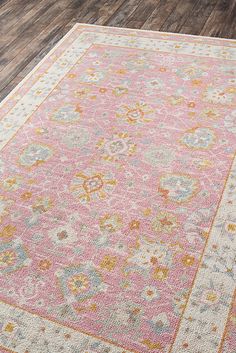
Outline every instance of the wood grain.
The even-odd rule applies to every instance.
[[[236,0],[107,0],[0,0],[0,99],[5,97],[32,69],[76,22],[123,27],[148,29],[199,35],[216,36],[228,38],[235,38],[236,34],[235,20],[236,16]]]

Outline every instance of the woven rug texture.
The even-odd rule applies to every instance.
[[[0,352],[33,353],[236,353],[236,159],[236,119],[235,96],[236,90],[235,41],[213,38],[77,24],[14,90],[0,105]]]

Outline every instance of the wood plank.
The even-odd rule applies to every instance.
[[[113,14],[126,0],[98,0],[100,1],[94,0],[88,0],[83,3],[82,4],[75,19],[77,22],[86,23],[96,24],[100,25],[104,25]]]
[[[27,7],[34,6],[36,2],[36,0],[32,0],[30,1],[26,0],[18,1],[20,0],[16,0],[12,2],[10,0],[9,5],[3,8],[5,9],[1,9],[0,14],[0,34],[5,33],[3,32],[7,33],[7,29],[11,23],[11,21],[14,21],[19,18],[24,11],[27,11]]]
[[[115,11],[113,15],[110,17],[106,23],[106,25],[111,26],[125,27],[128,18],[132,15],[143,0],[129,0],[131,1],[126,1],[119,7],[117,11]]]
[[[163,25],[161,26],[160,30],[166,32],[179,32],[186,21],[189,18],[190,12],[192,15],[192,11],[196,2],[196,0],[178,0],[178,4],[170,15],[165,21]]]
[[[7,22],[2,25],[1,26],[0,32],[1,36],[6,38],[7,40],[11,34],[12,33],[16,35],[17,34],[13,32],[16,27],[21,27],[24,22],[24,20],[29,12],[32,14],[36,11],[37,7],[42,7],[41,2],[41,0],[36,2],[35,0],[30,0],[32,1],[28,1],[24,7],[20,9],[19,10],[17,14],[12,13],[12,18],[8,18]],[[15,9],[16,6],[13,3],[12,7]],[[1,39],[0,42],[1,44]]]
[[[219,37],[223,37],[227,38],[232,37],[230,34],[223,30],[225,27],[226,22],[230,12],[231,14],[232,12],[235,7],[235,1],[229,0],[218,0],[216,6],[207,20],[203,28],[200,33],[202,35],[212,36]]]
[[[157,2],[156,6],[157,5],[154,10],[146,19],[142,26],[142,29],[156,30],[160,30],[160,29],[166,20],[170,15],[173,11],[176,6],[177,6],[178,0],[161,0]]]
[[[32,16],[28,15],[28,21],[20,26],[16,31],[17,35],[15,35],[13,40],[9,39],[9,43],[1,47],[0,52],[0,71],[3,70],[4,66],[5,65],[16,57],[22,50],[38,33],[42,31],[44,27],[48,25],[61,11],[57,4],[57,1],[55,0],[47,4],[47,0],[43,0],[42,3],[45,5],[39,7]]]
[[[205,24],[208,18],[216,6],[217,0],[201,0],[197,2],[196,3],[191,13],[191,16],[189,16],[182,27],[179,31],[181,33],[199,35]]]
[[[232,6],[226,19],[225,24],[222,31],[222,37],[236,38],[236,2],[235,0],[233,5],[232,3]]]
[[[129,16],[128,17],[126,22],[125,20],[125,27],[132,28],[142,28],[146,20],[146,18],[150,16],[156,7],[156,4],[160,1],[158,0],[147,0],[145,1],[141,1],[133,13]]]
[[[48,51],[55,43],[55,37],[57,33],[57,41],[66,33],[63,31],[65,24],[69,22],[72,16],[72,9],[67,9],[61,13],[53,20],[49,23],[47,27],[42,30],[43,31],[37,36],[21,51],[21,55],[16,57],[6,65],[4,65],[4,70],[0,74],[0,92],[34,59],[36,55],[43,51],[41,58],[46,55],[45,48],[51,41],[51,45],[48,46]],[[33,69],[33,62],[31,67]]]

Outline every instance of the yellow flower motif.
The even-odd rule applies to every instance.
[[[15,327],[13,324],[13,323],[10,322],[6,324],[4,328],[4,331],[10,333],[12,333]]]
[[[8,210],[10,206],[13,202],[12,200],[7,199],[3,196],[0,195],[0,224],[2,220],[2,218],[8,214]]]
[[[196,103],[192,101],[188,103],[188,107],[193,108],[194,108],[196,104],[194,104]]]
[[[107,255],[105,256],[104,257],[102,261],[101,260],[100,267],[103,269],[107,269],[105,270],[112,271],[115,267],[117,262],[117,258],[114,256]]]
[[[129,224],[129,226],[131,230],[138,229],[139,229],[140,225],[140,222],[137,220],[132,220]]]
[[[53,204],[52,200],[48,197],[39,197],[33,205],[32,208],[34,212],[43,213],[48,211],[53,205]]]
[[[147,208],[143,210],[144,217],[145,216],[147,216],[151,215],[152,211],[151,208]]]
[[[162,281],[166,279],[167,279],[169,270],[167,269],[169,268],[157,267],[154,270],[153,274],[153,278],[156,280],[160,280]]]
[[[7,191],[14,191],[18,189],[22,181],[22,178],[18,176],[14,176],[16,177],[9,177],[3,181],[2,185],[3,189],[5,189]]]
[[[35,132],[37,135],[41,135],[47,132],[47,129],[41,128],[37,128],[36,127]]]
[[[184,97],[182,96],[172,96],[168,97],[168,100],[170,104],[174,106],[177,105],[182,104],[184,101]]]
[[[7,239],[12,238],[16,230],[16,227],[15,227],[11,225],[8,225],[4,227],[3,228],[0,232],[0,238]]]
[[[116,114],[118,118],[124,119],[130,124],[135,124],[145,122],[149,122],[152,120],[146,116],[154,112],[153,110],[149,108],[147,104],[143,103],[136,103],[135,105],[131,106],[124,105],[121,109],[120,108]]]
[[[236,233],[236,223],[233,223],[231,222],[226,225],[226,229],[229,233],[234,234]]]
[[[211,160],[201,159],[197,159],[199,160],[195,160],[194,163],[197,168],[201,170],[208,169],[206,168],[211,168],[213,165]]]
[[[184,255],[186,256],[183,256],[182,260],[181,260],[184,266],[191,266],[193,265],[195,260],[193,256],[188,255]]]
[[[111,233],[118,231],[122,226],[122,221],[120,216],[115,214],[114,215],[106,214],[102,217],[101,217],[99,221],[100,229],[103,231]]]
[[[30,192],[25,192],[21,195],[21,199],[26,200],[30,199],[32,197],[32,193]]]
[[[39,264],[39,268],[42,270],[47,270],[51,267],[51,263],[52,264],[50,260],[44,259],[45,260],[40,260]]]
[[[157,216],[154,219],[152,223],[153,229],[157,232],[161,232],[172,233],[174,229],[178,226],[177,219],[174,215],[170,213],[165,211],[160,211],[162,212],[158,212]]]
[[[201,231],[200,233],[203,238],[207,239],[209,235],[210,234],[206,231]]]
[[[125,75],[127,71],[124,69],[119,69],[115,71],[117,72],[116,73],[119,75]]]
[[[149,339],[145,339],[141,342],[146,346],[148,346],[146,347],[150,350],[162,349],[162,347],[160,343],[158,342],[154,342]]]
[[[74,92],[75,97],[81,98],[85,98],[91,90],[88,88],[82,88],[84,89],[79,89]]]
[[[195,79],[196,80],[192,80],[192,85],[194,86],[198,86],[202,84],[202,81],[201,80]]]
[[[119,96],[118,97],[128,93],[128,89],[126,87],[118,86],[119,87],[115,87],[112,91],[112,92],[115,96]]]
[[[236,93],[236,87],[229,87],[226,91],[226,92],[230,93],[234,93],[232,94]]]
[[[8,250],[6,251],[5,251],[1,253],[0,254],[0,268],[2,267],[6,267],[14,263],[15,259],[16,259],[16,255],[15,252]]]
[[[104,93],[108,91],[107,90],[106,88],[100,88],[99,91],[100,93]]]
[[[95,312],[96,310],[97,312],[97,306],[94,302],[93,304],[91,304],[89,308],[90,310]]]
[[[77,173],[73,179],[70,188],[71,192],[83,203],[89,202],[93,199],[102,199],[106,198],[109,193],[111,193],[116,185],[116,180],[114,179],[112,174],[105,175],[102,173],[96,172],[91,170],[87,170],[88,176],[82,172]]]
[[[76,77],[76,74],[73,74],[71,73],[67,75],[68,78],[73,79]]]
[[[218,302],[220,298],[220,295],[213,289],[207,289],[209,290],[205,290],[202,295],[202,300],[203,302],[211,305],[212,304],[214,304]]]
[[[81,273],[81,274],[74,275],[68,282],[68,286],[71,291],[75,294],[77,294],[83,292],[87,290],[89,286],[89,281],[86,275]]]
[[[201,114],[202,119],[203,118],[210,119],[215,119],[219,118],[220,115],[219,114],[218,110],[211,108],[207,108],[203,110]]]

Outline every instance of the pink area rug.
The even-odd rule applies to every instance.
[[[235,41],[144,31],[119,29],[77,24],[67,35],[0,105],[0,174],[0,351],[20,353],[157,353],[236,353],[235,281],[236,277],[236,163],[234,156],[236,143],[235,76]]]

